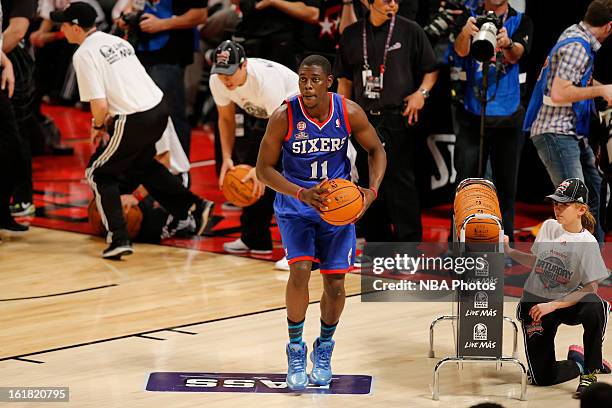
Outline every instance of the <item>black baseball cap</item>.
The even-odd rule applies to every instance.
[[[65,10],[51,12],[50,17],[52,21],[60,23],[70,23],[78,25],[84,28],[94,27],[97,16],[96,10],[89,4],[84,2],[73,2]]]
[[[546,196],[547,200],[562,203],[571,203],[575,202],[587,204],[588,200],[588,189],[582,180],[575,178],[569,178],[571,179],[564,180],[557,188],[553,194]]]
[[[213,74],[233,75],[244,61],[246,60],[246,56],[244,48],[240,45],[227,39],[216,48],[213,57],[213,66],[211,72]]]

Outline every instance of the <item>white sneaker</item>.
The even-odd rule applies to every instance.
[[[257,255],[267,255],[272,253],[272,250],[260,250],[250,249],[239,237],[237,240],[230,242],[224,243],[223,246],[224,251],[233,254],[242,254],[251,253]]]
[[[283,257],[283,258],[276,262],[275,264],[275,268],[276,270],[289,271],[290,269],[290,267],[288,261],[286,257]]]

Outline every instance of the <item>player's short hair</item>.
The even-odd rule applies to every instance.
[[[304,66],[318,66],[322,68],[325,75],[327,76],[331,74],[331,65],[328,59],[323,56],[319,55],[311,55],[303,59],[300,65],[300,68]]]
[[[594,0],[589,6],[584,17],[584,21],[591,26],[596,27],[600,27],[604,26],[609,23],[612,19],[612,0]]]

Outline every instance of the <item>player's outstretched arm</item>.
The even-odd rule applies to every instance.
[[[364,209],[360,217],[365,211],[376,197],[376,193],[374,191],[378,192],[381,183],[384,176],[387,163],[385,150],[375,130],[369,122],[365,113],[361,107],[351,100],[346,99],[346,106],[352,133],[356,141],[365,149],[368,154],[369,180],[369,189],[361,189],[364,195],[365,201]]]
[[[326,210],[323,200],[320,195],[328,190],[317,186],[310,189],[304,189],[297,185],[289,181],[279,172],[275,168],[280,156],[283,143],[288,131],[287,105],[283,105],[276,109],[269,119],[266,131],[260,146],[256,168],[256,173],[259,180],[279,193],[291,196],[296,197],[317,210]]]

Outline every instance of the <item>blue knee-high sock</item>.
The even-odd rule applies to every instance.
[[[302,342],[302,338],[303,330],[305,319],[300,322],[294,322],[288,319],[287,320],[288,324],[288,328],[290,343],[294,343],[299,344]]]
[[[320,338],[319,336],[320,341],[330,341],[332,338],[338,324],[338,322],[334,323],[336,324],[330,325],[326,324],[322,319],[321,321],[321,325]]]

